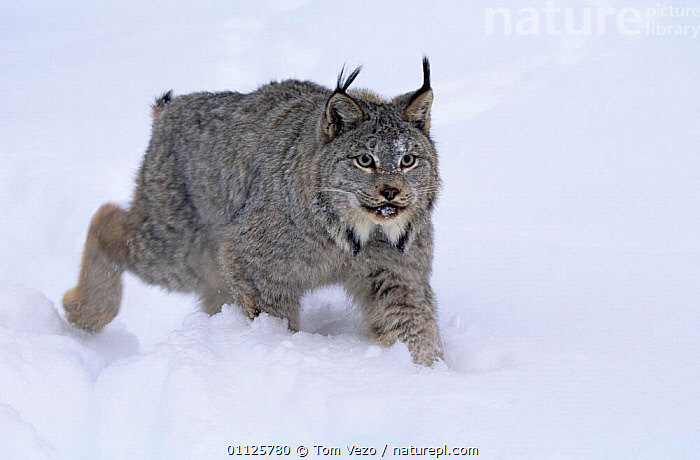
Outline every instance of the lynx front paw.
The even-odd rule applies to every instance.
[[[407,346],[415,363],[420,365],[431,366],[438,360],[443,358],[443,351],[436,324],[431,324],[427,327],[416,330],[416,328],[408,328],[402,329],[396,328],[392,328],[387,331],[379,329],[373,331],[374,341],[384,347],[388,347],[394,344],[398,340],[404,342]]]
[[[443,359],[443,353],[441,344],[438,337],[422,337],[414,342],[409,341],[407,344],[412,356],[413,361],[417,364],[425,365],[430,367],[438,360]]]

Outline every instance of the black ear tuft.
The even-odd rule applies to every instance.
[[[156,118],[165,108],[171,101],[173,96],[173,90],[169,90],[156,99],[151,107],[151,114],[154,121]]]
[[[347,89],[356,78],[363,67],[359,66],[346,77],[345,74],[345,66],[343,66],[337,80],[336,88],[327,101],[324,116],[323,129],[329,142],[343,132],[353,128],[364,119],[364,113],[355,100],[346,93]]]
[[[362,65],[357,67],[345,78],[344,76],[345,70],[345,66],[343,66],[338,76],[336,88],[334,93],[340,93],[345,94],[346,90],[359,74],[362,69]]]
[[[423,67],[423,84],[419,89],[412,93],[394,98],[394,103],[403,109],[404,119],[409,122],[429,136],[430,122],[430,112],[433,100],[433,93],[430,82],[430,64],[427,56],[424,56],[422,61]]]
[[[429,60],[427,56],[423,56],[422,64],[423,68],[423,85],[412,95],[407,104],[409,106],[422,94],[431,89],[430,80],[430,65]]]

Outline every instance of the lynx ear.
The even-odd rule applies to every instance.
[[[364,113],[360,107],[345,91],[358,75],[362,67],[358,67],[344,80],[344,67],[341,71],[338,77],[336,89],[326,103],[324,119],[324,131],[329,141],[332,140],[342,132],[352,128],[355,125],[364,120]]]
[[[393,102],[403,109],[403,116],[405,120],[413,124],[427,135],[429,133],[430,121],[430,112],[433,100],[433,92],[430,85],[430,66],[428,58],[424,56],[423,61],[423,74],[424,78],[423,85],[417,91],[394,98]]]

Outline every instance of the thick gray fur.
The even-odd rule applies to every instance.
[[[197,93],[173,98],[169,92],[155,102],[152,138],[138,174],[134,198],[128,211],[107,203],[94,216],[88,231],[78,285],[63,296],[68,320],[85,330],[98,331],[116,316],[121,298],[121,273],[127,269],[146,282],[174,291],[198,293],[204,310],[215,315],[224,303],[238,304],[251,319],[262,311],[287,320],[290,330],[298,330],[301,295],[314,288],[340,282],[363,311],[369,333],[379,344],[390,345],[397,339],[406,343],[415,362],[429,365],[442,356],[442,349],[436,319],[436,305],[429,281],[433,252],[433,230],[430,218],[439,188],[438,157],[429,133],[431,97],[428,61],[424,59],[424,84],[420,89],[387,101],[368,91],[345,91],[360,70],[339,78],[335,91],[307,81],[290,80],[268,84],[251,93]],[[372,157],[371,167],[361,167],[358,158],[366,153]]]

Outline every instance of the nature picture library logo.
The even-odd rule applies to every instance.
[[[520,8],[496,7],[486,9],[486,33],[491,36],[496,34],[525,36],[532,35],[564,35],[575,36],[604,35],[608,33],[620,33],[624,35],[673,36],[680,37],[697,38],[700,33],[700,7],[677,7],[670,4],[657,4],[652,7],[626,7],[622,8],[606,7],[562,7],[553,0],[547,0],[543,6],[528,6]]]

